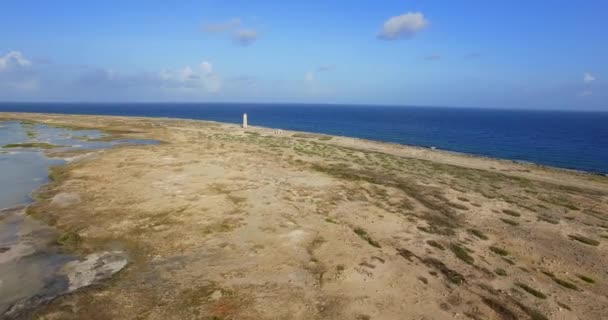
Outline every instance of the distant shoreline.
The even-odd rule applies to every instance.
[[[510,161],[514,163],[530,165],[555,169],[564,170],[577,173],[581,173],[602,176],[608,176],[608,171],[602,170],[584,169],[566,165],[554,165],[526,159],[497,156],[478,152],[471,152],[459,150],[458,148],[443,147],[430,144],[416,144],[399,142],[388,140],[369,138],[346,134],[336,134],[319,131],[297,130],[275,126],[256,125],[254,119],[253,127],[288,130],[294,132],[321,134],[334,136],[349,137],[351,138],[398,145],[415,148],[419,148],[447,152],[467,156],[506,161]],[[155,119],[187,120],[204,121],[236,125],[238,121],[221,121],[210,119],[193,118],[176,116],[148,115],[126,115],[127,117],[137,117]],[[107,114],[100,113],[96,114],[82,113],[65,113],[59,112],[23,112],[30,114],[68,115],[95,116],[101,116],[124,117],[125,115]],[[0,111],[0,114],[5,113],[12,113],[10,112]],[[255,119],[255,113],[252,118]]]
[[[240,125],[233,123],[210,120],[163,117],[134,116],[98,115],[89,115],[46,113],[20,113],[0,112],[0,122],[4,118],[18,120],[32,117],[34,121],[53,125],[53,118],[78,118],[139,119],[149,121],[167,121],[178,124],[182,122],[191,123],[191,122],[210,123],[232,128],[236,130],[241,130],[264,133],[270,136],[275,131],[280,129],[284,133],[279,137],[291,137],[300,134],[318,136],[328,136],[333,138],[323,143],[334,144],[339,141],[339,145],[346,145],[350,147],[367,151],[374,151],[391,153],[395,152],[403,156],[477,169],[495,171],[502,171],[494,169],[493,164],[499,164],[509,169],[502,169],[503,173],[520,176],[527,171],[536,170],[571,176],[572,175],[591,178],[596,177],[600,179],[608,177],[606,173],[588,171],[544,165],[532,162],[500,158],[424,146],[410,145],[348,136],[332,135],[317,132],[301,131],[253,125],[249,125],[248,129],[242,129]],[[89,128],[104,130],[103,126],[92,126]],[[50,122],[40,118],[41,116],[50,118]],[[542,180],[541,176],[537,177]],[[80,122],[76,119],[75,122]]]

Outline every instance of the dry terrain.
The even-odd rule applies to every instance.
[[[3,113],[0,119],[30,120],[52,125],[106,130],[114,138],[147,138],[162,141],[157,145],[121,146],[105,150],[93,151],[64,166],[51,168],[52,183],[38,191],[38,200],[27,212],[59,230],[65,250],[83,255],[104,250],[125,250],[130,258],[127,267],[111,279],[97,286],[82,289],[36,309],[30,316],[37,319],[395,319],[608,319],[608,177],[426,149],[339,137],[257,128],[243,129],[235,125],[185,120],[115,117],[46,115]],[[74,156],[48,149],[49,156]]]

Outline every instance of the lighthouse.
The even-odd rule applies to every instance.
[[[247,128],[247,115],[245,112],[243,115],[243,122],[242,126],[243,128]]]

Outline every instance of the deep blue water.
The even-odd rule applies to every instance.
[[[525,161],[559,167],[602,173],[608,173],[608,112],[545,111],[478,109],[423,107],[402,107],[284,104],[190,104],[168,103],[138,104],[123,103],[109,104],[75,103],[0,103],[0,111],[63,113],[186,118],[210,120],[240,124],[242,113],[248,113],[249,124],[269,127],[356,137],[419,146],[433,146],[441,149],[500,158]]]

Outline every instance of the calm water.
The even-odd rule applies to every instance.
[[[419,146],[433,146],[441,149],[514,160],[528,161],[553,166],[608,174],[608,112],[538,111],[415,107],[263,104],[184,104],[166,103],[144,104],[0,104],[0,111],[37,112],[114,115],[164,117],[201,119],[235,123],[240,123],[242,113],[247,112],[250,124],[270,127],[356,137]]]
[[[28,142],[43,142],[59,146],[61,150],[108,148],[116,144],[124,143],[147,144],[158,142],[150,140],[87,141],[105,136],[100,131],[90,130],[74,130],[50,127],[45,125],[23,123],[15,121],[0,121],[0,318],[4,318],[5,312],[15,303],[24,299],[43,300],[57,295],[67,290],[67,279],[60,269],[75,257],[60,252],[54,245],[57,235],[55,230],[26,215],[22,205],[31,202],[30,194],[35,189],[48,181],[48,167],[65,163],[64,159],[46,157],[43,151],[35,148],[1,148],[8,144],[16,144]]]

